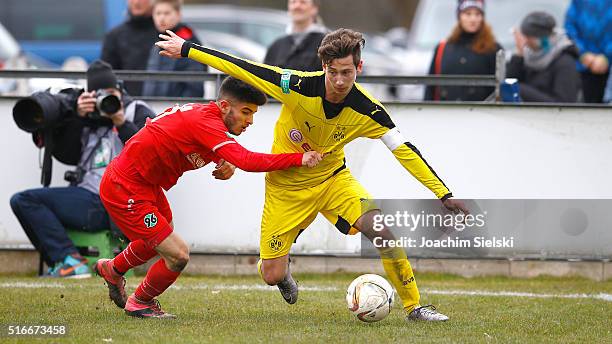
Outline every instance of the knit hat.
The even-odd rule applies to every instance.
[[[87,71],[87,87],[88,91],[94,91],[99,89],[112,88],[119,88],[116,76],[113,72],[111,66],[107,63],[100,60],[96,60],[92,62]]]
[[[458,2],[457,11],[457,15],[463,11],[464,11],[470,8],[475,8],[479,10],[484,14],[485,10],[485,7],[484,0],[459,0]]]
[[[522,34],[526,36],[539,38],[542,37],[547,37],[552,34],[556,24],[554,17],[547,13],[543,12],[532,12],[525,17],[522,22],[520,28]]]

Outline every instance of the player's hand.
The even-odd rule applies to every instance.
[[[303,155],[302,162],[302,166],[307,166],[311,168],[316,166],[323,159],[323,155],[318,152],[314,151],[308,151],[310,152],[305,152]]]
[[[221,159],[217,164],[214,171],[213,170],[212,174],[215,178],[216,179],[222,180],[226,180],[232,177],[235,171],[235,166],[228,162],[223,159]]]
[[[443,205],[449,210],[456,214],[463,213],[464,215],[468,215],[470,213],[469,210],[462,201],[455,199],[451,198],[449,198],[443,201]]]
[[[86,117],[88,113],[94,112],[96,105],[95,90],[90,92],[84,92],[78,97],[77,102],[77,110],[78,116],[82,117]]]
[[[184,39],[178,36],[170,30],[166,30],[167,35],[165,34],[159,34],[159,36],[162,40],[154,44],[162,50],[158,53],[162,56],[173,58],[181,58],[181,51],[183,44],[185,41]]]

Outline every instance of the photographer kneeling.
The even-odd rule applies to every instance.
[[[72,136],[77,139],[74,144],[52,147],[46,142],[46,148],[55,154],[65,154],[80,143],[80,154],[76,171],[66,172],[65,179],[70,182],[70,186],[32,189],[16,193],[10,200],[11,207],[30,240],[50,268],[48,273],[54,277],[90,277],[90,273],[86,259],[82,257],[67,234],[66,228],[91,232],[110,228],[109,219],[99,197],[99,187],[102,175],[110,161],[119,153],[126,141],[144,126],[146,119],[155,117],[154,111],[142,101],[132,100],[119,84],[111,68],[107,63],[98,60],[93,62],[87,71],[87,84],[88,92],[83,90],[74,90],[56,95],[51,95],[47,92],[32,100],[17,103],[14,110],[14,116],[20,128],[32,132],[36,130],[24,128],[20,123],[19,116],[27,123],[37,123],[46,121],[48,117],[59,123],[70,122],[71,125],[57,124],[40,136],[46,141],[66,141],[66,137]],[[41,114],[29,116],[27,109],[40,109]],[[58,135],[56,127],[61,127],[62,134]],[[43,185],[48,185],[51,176],[47,176],[47,182]],[[37,128],[39,135],[44,128]],[[43,166],[43,180],[46,173]],[[55,120],[56,116],[63,120]]]

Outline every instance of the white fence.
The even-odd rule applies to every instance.
[[[416,105],[389,105],[388,109],[397,125],[408,139],[416,146],[456,196],[461,198],[536,199],[580,198],[591,199],[612,198],[612,110],[602,108],[574,108],[480,105]],[[229,181],[217,181],[211,177],[212,165],[187,173],[168,194],[173,211],[176,230],[191,244],[193,252],[258,252],[259,226],[264,194],[264,175],[239,172]],[[28,241],[11,211],[8,200],[15,191],[40,186],[39,153],[32,143],[30,135],[18,129],[11,118],[13,101],[1,100],[0,148],[3,152],[0,173],[0,247],[26,246]],[[347,145],[347,165],[359,181],[377,198],[433,198],[432,194],[406,172],[381,142],[362,139]],[[357,237],[346,238],[320,216],[293,247],[293,253],[316,254],[355,253],[361,245]],[[255,124],[239,140],[244,146],[257,151],[270,151],[273,128],[279,109],[279,104],[268,104],[255,115]],[[55,161],[52,186],[66,185],[62,178],[65,167]],[[159,111],[172,104],[159,102],[151,104]],[[567,242],[568,247],[581,243]]]

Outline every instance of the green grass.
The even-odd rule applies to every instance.
[[[434,304],[452,319],[445,323],[406,323],[399,302],[389,317],[378,323],[368,324],[360,322],[349,313],[344,300],[345,288],[356,275],[352,274],[296,275],[302,287],[325,287],[324,291],[301,290],[299,303],[288,306],[277,292],[258,289],[238,290],[224,289],[225,286],[263,286],[257,276],[222,277],[218,276],[195,277],[183,276],[177,281],[178,288],[168,290],[160,299],[164,308],[180,317],[175,320],[146,320],[129,318],[106,297],[106,289],[98,279],[61,281],[31,277],[1,277],[0,282],[0,324],[69,324],[69,335],[59,338],[0,338],[0,342],[51,342],[100,343],[111,342],[164,343],[238,342],[245,343],[315,343],[319,342],[384,343],[408,342],[413,343],[504,343],[508,342],[549,343],[612,343],[612,302],[596,299],[537,298],[488,296],[459,296],[428,294],[427,290],[477,290],[525,292],[543,294],[612,294],[612,281],[596,282],[578,278],[553,278],[515,279],[500,277],[466,278],[436,274],[417,274],[423,302]],[[55,288],[8,287],[8,283],[32,283],[53,284]],[[140,277],[133,277],[127,283],[130,292],[139,281]]]

